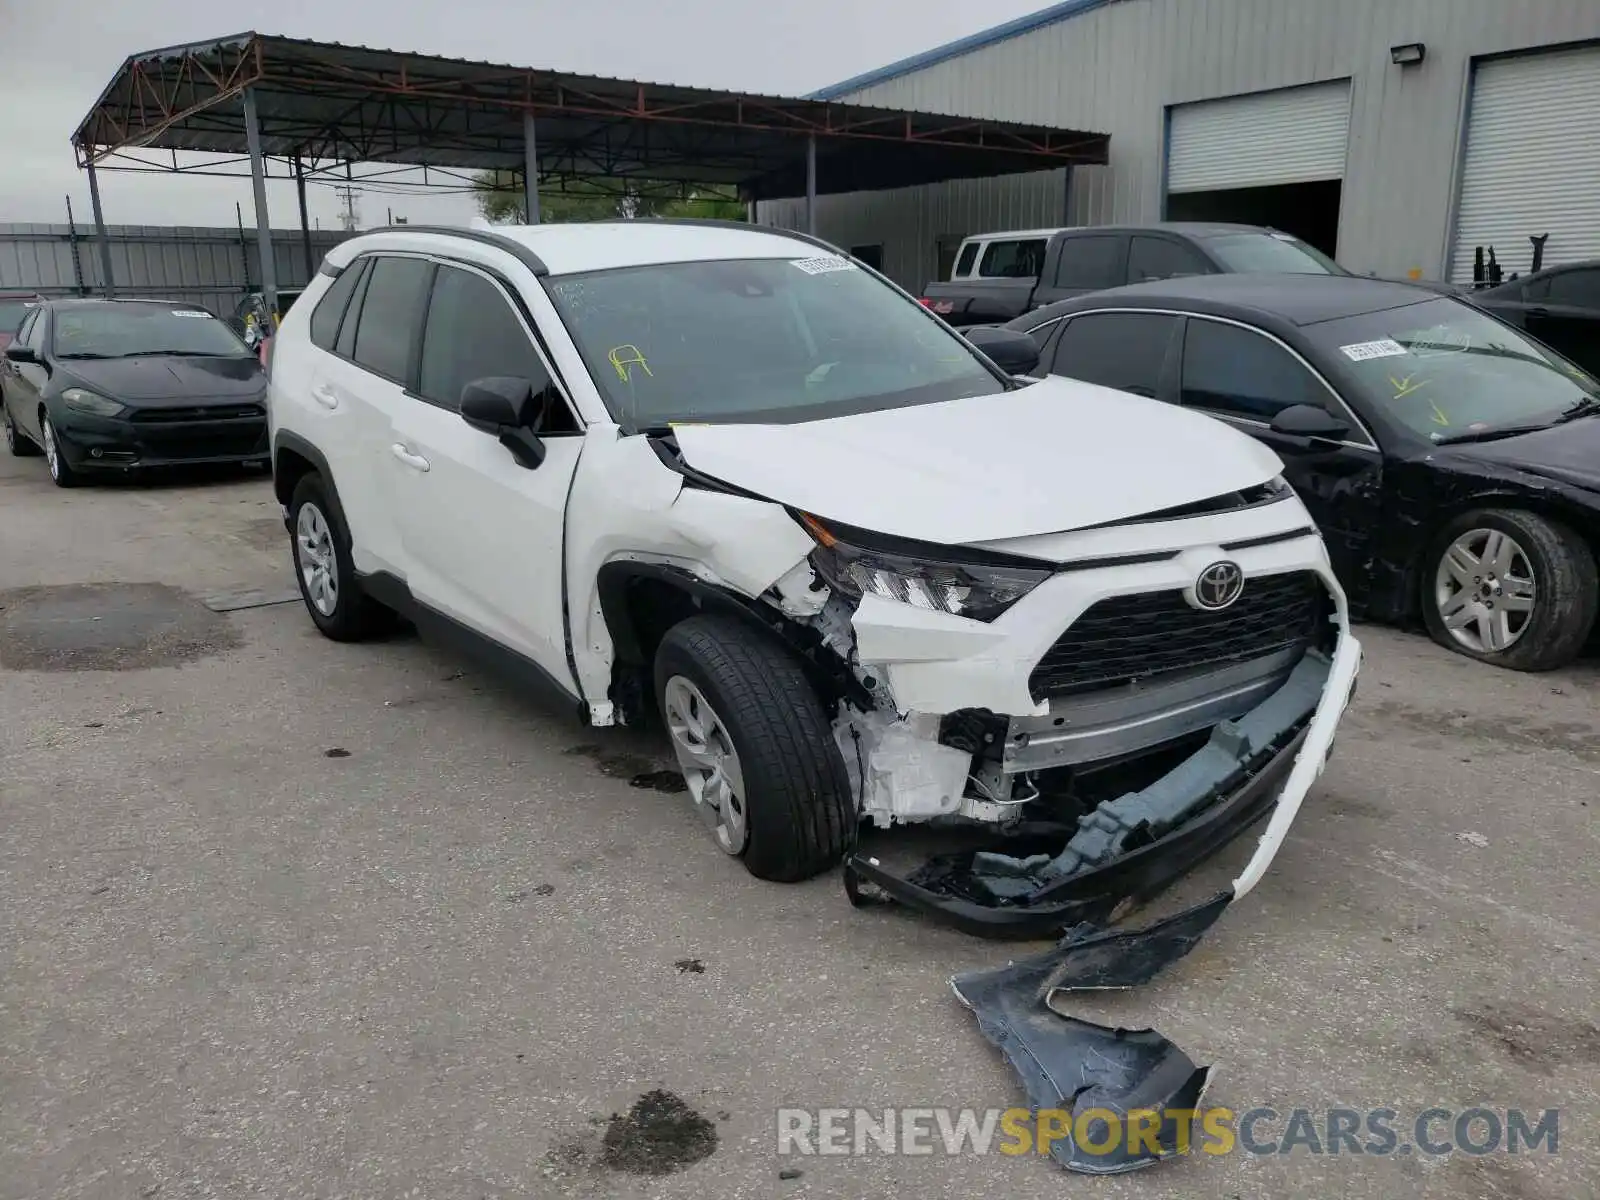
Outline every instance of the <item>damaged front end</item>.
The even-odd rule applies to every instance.
[[[865,820],[879,827],[931,822],[972,827],[973,845],[901,876],[861,852],[845,862],[845,883],[853,903],[898,902],[983,937],[1038,938],[1106,920],[1152,897],[1277,808],[1280,813],[1234,893],[1261,875],[1324,761],[1353,686],[1360,656],[1318,538],[1303,526],[1242,546],[1202,545],[1129,559],[1057,566],[999,552],[961,562],[931,561],[899,546],[865,552],[816,518],[801,517],[819,545],[810,562],[827,590],[810,619],[824,644],[850,665],[873,704],[841,701],[833,732]]]

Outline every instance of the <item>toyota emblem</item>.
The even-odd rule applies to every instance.
[[[1244,577],[1242,570],[1236,563],[1229,561],[1220,561],[1210,565],[1199,574],[1193,586],[1193,596],[1196,607],[1210,611],[1215,611],[1227,608],[1237,601],[1243,591]]]

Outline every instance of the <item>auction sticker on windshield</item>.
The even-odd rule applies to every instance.
[[[172,310],[171,315],[175,317],[206,319],[212,319],[212,315],[206,311],[186,310]]]
[[[840,271],[852,271],[857,269],[855,265],[843,257],[834,256],[791,260],[792,265],[809,274],[819,274]]]
[[[1408,353],[1405,347],[1390,338],[1342,346],[1340,351],[1352,361],[1361,362],[1382,358],[1404,356]]]

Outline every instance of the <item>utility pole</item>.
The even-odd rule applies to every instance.
[[[333,189],[344,205],[339,217],[342,228],[348,232],[355,232],[359,225],[358,199],[360,192],[350,182]]]

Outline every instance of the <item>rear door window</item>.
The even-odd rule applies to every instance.
[[[1036,277],[1041,271],[1047,239],[1041,239],[991,241],[985,249],[979,267],[979,274],[984,277],[1013,278],[1025,278]]]
[[[957,277],[964,277],[970,275],[975,264],[979,247],[978,243],[968,242],[961,249],[954,270],[953,275]]]
[[[342,320],[370,260],[362,257],[349,265],[332,283],[313,309],[310,324],[310,340],[317,346],[329,352],[334,352]]]
[[[1126,280],[1127,238],[1119,234],[1071,236],[1063,240],[1055,282],[1057,287],[1090,290],[1121,286]]]
[[[1546,296],[1548,303],[1600,310],[1600,269],[1578,269],[1560,272],[1551,276],[1548,281],[1549,287]]]
[[[383,255],[376,256],[368,274],[368,280],[355,334],[353,359],[358,365],[403,386],[410,378],[412,357],[434,266],[425,259]]]
[[[1056,342],[1051,370],[1054,374],[1154,398],[1160,396],[1163,371],[1181,323],[1181,318],[1165,314],[1121,312],[1088,314],[1070,319]]]
[[[1134,236],[1131,240],[1127,276],[1130,283],[1159,280],[1188,275],[1208,274],[1210,267],[1199,254],[1181,243],[1165,238]]]

